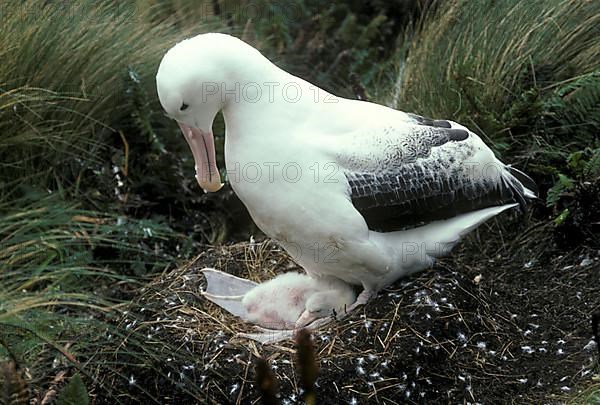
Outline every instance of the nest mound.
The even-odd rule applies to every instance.
[[[589,384],[593,373],[595,351],[590,323],[591,314],[599,309],[600,262],[597,252],[583,252],[560,255],[543,247],[550,237],[547,229],[538,226],[522,233],[522,238],[494,245],[478,243],[488,237],[502,241],[497,222],[472,235],[452,257],[437,263],[434,268],[401,280],[379,294],[377,298],[346,319],[334,322],[312,334],[321,372],[317,381],[317,396],[322,403],[453,403],[514,401],[520,403],[556,400]],[[122,393],[121,400],[136,402],[146,397],[161,403],[192,403],[199,401],[217,403],[254,403],[260,398],[254,382],[254,366],[257,356],[266,359],[277,376],[281,403],[302,403],[297,375],[294,342],[266,346],[233,336],[240,331],[252,331],[251,327],[199,296],[206,283],[198,269],[212,267],[256,281],[264,281],[283,271],[300,270],[275,243],[264,241],[259,243],[241,243],[230,246],[209,248],[188,265],[163,275],[147,286],[120,323],[130,334],[120,346],[140,348],[112,352],[122,370],[99,377],[103,384],[109,384]]]

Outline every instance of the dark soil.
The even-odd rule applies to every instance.
[[[314,333],[314,341],[320,368],[317,391],[318,403],[524,403],[559,403],[589,385],[598,358],[591,327],[592,314],[600,310],[600,252],[590,248],[580,247],[568,254],[555,251],[548,226],[521,227],[517,225],[499,226],[503,217],[486,225],[472,235],[448,258],[439,262],[431,269],[396,283],[355,314]],[[143,398],[161,403],[256,403],[260,398],[254,382],[254,365],[258,356],[266,358],[277,378],[282,404],[303,403],[297,374],[294,344],[290,342],[267,346],[232,336],[250,328],[199,296],[204,281],[198,270],[204,267],[214,267],[246,278],[266,280],[276,273],[298,268],[272,243],[267,241],[207,249],[192,265],[162,276],[144,294],[122,325],[130,325],[135,318],[134,331],[146,339],[145,345],[156,352],[155,361],[119,354],[115,362],[133,364],[123,368],[121,375],[109,374],[100,377],[101,382],[123,393],[122,401],[136,403]],[[155,347],[159,341],[171,342],[170,346]],[[97,402],[102,403],[102,393],[97,391]]]

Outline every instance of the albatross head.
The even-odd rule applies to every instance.
[[[338,290],[331,290],[323,292],[314,293],[307,299],[304,312],[296,322],[296,327],[302,327],[306,326],[315,320],[321,318],[333,317],[343,312],[354,303],[355,298],[355,294],[351,287]]]
[[[201,187],[208,192],[218,191],[222,186],[217,166],[212,127],[215,116],[224,106],[225,101],[221,89],[222,85],[231,79],[231,56],[239,53],[239,47],[247,45],[236,38],[223,34],[210,33],[196,36],[178,43],[165,54],[161,62],[156,76],[157,90],[161,105],[167,114],[177,121],[193,154],[196,167],[196,178]]]

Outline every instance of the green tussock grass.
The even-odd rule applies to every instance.
[[[593,384],[585,389],[579,394],[571,398],[566,402],[570,405],[596,405],[600,404],[600,384],[596,381],[600,381],[600,375],[596,375],[593,379],[597,382]]]
[[[185,243],[185,237],[174,233],[167,227],[159,224],[84,210],[63,202],[57,195],[46,196],[30,194],[25,197],[0,205],[0,351],[0,358],[13,357],[21,367],[27,367],[31,376],[29,383],[32,388],[39,390],[60,370],[78,370],[86,376],[86,381],[94,381],[94,359],[97,352],[113,346],[111,340],[116,341],[134,333],[116,325],[116,321],[127,308],[127,302],[135,289],[140,288],[151,275],[173,267],[178,260],[170,252],[176,251],[168,243]],[[132,336],[130,343],[133,347],[143,343]]]
[[[5,170],[10,169],[15,176],[27,176],[34,172],[41,174],[48,170],[58,177],[75,178],[78,174],[77,165],[71,165],[64,159],[98,160],[99,150],[104,142],[118,136],[115,131],[133,126],[128,124],[135,112],[127,97],[131,86],[130,71],[134,71],[137,79],[148,93],[154,95],[154,76],[161,58],[165,51],[177,41],[196,33],[211,30],[209,15],[192,25],[185,26],[174,16],[156,16],[153,12],[157,6],[147,1],[119,3],[109,1],[95,2],[91,1],[41,4],[35,1],[10,1],[2,5],[0,45],[3,62],[0,67],[0,118],[2,134],[0,141],[0,156]],[[162,122],[157,98],[152,96],[153,119]],[[126,137],[139,135],[125,132]]]
[[[481,134],[501,153],[518,151],[517,159],[525,160],[534,153],[548,157],[574,150],[582,144],[589,145],[600,126],[597,107],[600,100],[600,44],[597,39],[600,35],[600,3],[563,0],[520,2],[516,1],[489,1],[475,2],[455,0],[443,4],[436,13],[424,21],[407,48],[407,58],[401,58],[399,75],[395,84],[396,90],[389,102],[396,107],[436,117],[450,118],[468,125]],[[554,105],[561,102],[563,107],[559,113]]]
[[[194,244],[190,238],[171,229],[166,215],[139,210],[146,203],[135,187],[144,178],[158,190],[166,184],[174,188],[181,186],[179,161],[169,156],[183,144],[177,132],[163,115],[155,94],[154,76],[163,53],[177,41],[196,33],[213,30],[210,16],[191,24],[173,16],[154,14],[157,2],[119,3],[113,1],[68,3],[25,1],[9,1],[1,6],[0,45],[2,60],[0,77],[0,359],[14,358],[18,366],[29,370],[28,384],[35,393],[43,395],[58,371],[81,372],[86,383],[92,385],[100,366],[93,361],[96,353],[134,333],[115,325],[133,293],[155,274],[166,270],[191,253]],[[113,367],[103,357],[104,371]],[[110,398],[110,387],[102,387]]]

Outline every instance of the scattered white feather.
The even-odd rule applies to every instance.
[[[533,353],[534,350],[533,350],[531,346],[521,346],[522,351],[525,353],[529,354]]]
[[[595,350],[597,345],[596,341],[593,339],[592,338],[583,348],[583,350],[590,351]]]

